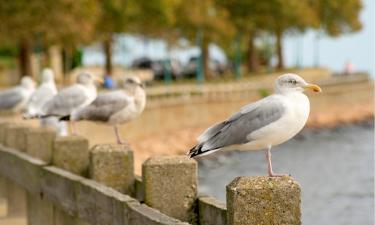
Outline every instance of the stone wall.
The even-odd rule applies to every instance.
[[[79,225],[83,224],[98,225],[121,225],[130,224],[135,225],[148,224],[152,225],[193,224],[211,225],[238,224],[300,224],[300,187],[292,178],[246,177],[236,178],[227,188],[227,205],[209,197],[198,196],[197,169],[197,162],[184,156],[155,156],[144,162],[142,169],[142,177],[135,176],[133,166],[133,153],[130,146],[110,145],[97,145],[90,149],[86,138],[77,136],[57,137],[52,131],[41,128],[33,128],[0,122],[0,196],[7,199],[8,215],[26,216],[29,225],[49,224],[54,225]]]

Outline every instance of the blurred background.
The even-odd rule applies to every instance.
[[[18,0],[8,1],[0,0],[0,89],[5,89],[18,84],[22,76],[29,75],[39,82],[41,72],[46,66],[53,69],[59,89],[68,85],[74,76],[83,71],[88,71],[106,79],[100,90],[115,89],[122,78],[128,75],[138,75],[147,85],[147,104],[145,112],[136,120],[121,127],[121,133],[131,145],[135,153],[136,173],[140,174],[142,162],[152,155],[185,154],[195,143],[195,139],[210,125],[226,118],[242,106],[272,93],[273,82],[276,77],[287,72],[297,73],[309,82],[318,83],[324,89],[322,94],[308,94],[311,101],[311,114],[306,128],[294,139],[274,149],[274,169],[279,172],[288,172],[302,184],[303,224],[311,225],[338,224],[354,224],[369,225],[374,223],[373,178],[374,131],[373,127],[374,109],[375,40],[374,29],[375,2],[371,0],[193,0],[105,0]],[[234,152],[218,154],[199,160],[200,192],[225,200],[225,186],[237,176],[264,175],[266,165],[263,151],[255,152]],[[110,126],[81,121],[78,125],[79,133],[88,138],[91,146],[100,143],[115,143]],[[2,112],[2,119],[17,121],[23,120],[20,114]],[[26,121],[33,126],[38,124],[34,121]]]

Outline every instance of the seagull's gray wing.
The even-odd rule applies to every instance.
[[[71,114],[72,111],[86,102],[87,98],[83,90],[78,84],[71,86],[66,88],[62,90],[56,95],[51,99],[47,101],[45,105],[43,107],[43,111],[46,117],[47,116],[65,116]]]
[[[73,120],[87,120],[107,122],[110,118],[113,115],[128,106],[134,99],[122,91],[120,90],[116,91],[104,93],[100,93],[94,101],[89,105],[78,112],[77,115],[73,116]]]
[[[257,130],[279,119],[285,111],[283,103],[273,96],[271,96],[256,102],[245,106],[238,112],[234,114],[224,122],[215,125],[205,131],[198,139],[198,145],[191,149],[189,154],[192,158],[197,155],[228,146],[232,145],[243,144],[249,142],[248,135]]]
[[[10,89],[0,92],[0,110],[7,110],[12,109],[16,106],[23,101],[24,97],[22,94],[22,91],[20,87],[17,87]]]

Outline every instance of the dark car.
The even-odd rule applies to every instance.
[[[171,62],[171,60],[151,60],[151,59],[147,57],[144,57],[134,60],[131,67],[133,68],[142,69],[149,69],[153,71],[155,80],[164,80],[165,78],[164,76],[169,73],[172,77],[174,79],[178,79],[180,76],[180,74],[178,66],[175,62]]]

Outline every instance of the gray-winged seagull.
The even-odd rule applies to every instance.
[[[93,101],[94,101],[97,95],[97,90],[94,82],[96,80],[102,82],[98,77],[94,77],[92,74],[84,72],[78,75],[75,84],[63,89],[56,95],[45,103],[42,109],[43,113],[42,117],[46,117],[53,116],[60,118],[68,117],[74,112],[83,108],[88,105]],[[73,132],[73,134],[76,134],[76,129],[74,123],[71,123]]]
[[[135,77],[130,77],[125,81],[123,89],[104,93],[100,93],[96,99],[88,106],[77,111],[71,115],[71,121],[84,120],[88,120],[92,121],[103,122],[114,126],[114,130],[116,135],[118,145],[119,144],[124,144],[120,137],[118,130],[118,125],[124,123],[128,122],[137,118],[143,111],[145,107],[146,101],[146,94],[144,90],[144,87],[139,78],[134,76]]]
[[[20,85],[17,86],[0,92],[0,110],[4,110],[19,111],[24,110],[30,97],[33,93],[35,90],[35,82],[28,76],[24,76],[21,80]]]
[[[226,120],[207,129],[203,134],[198,137],[198,144],[189,151],[188,155],[192,157],[209,154],[219,150],[255,150],[266,149],[266,156],[268,164],[268,172],[269,176],[285,176],[282,174],[274,174],[271,161],[271,147],[282,143],[290,139],[298,133],[304,126],[308,118],[310,110],[310,105],[308,97],[303,92],[306,88],[317,92],[321,92],[321,88],[314,84],[309,84],[296,74],[286,74],[277,78],[275,82],[275,92],[274,94],[260,100],[242,107],[239,112],[234,114]]]

